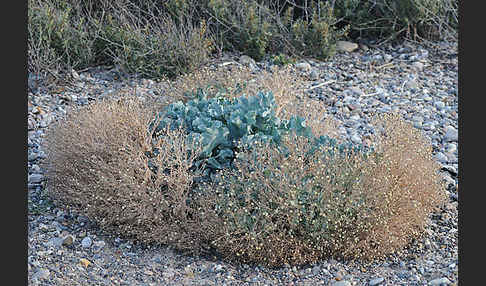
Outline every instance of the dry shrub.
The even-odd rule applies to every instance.
[[[412,127],[410,123],[404,121],[399,114],[387,114],[375,117],[373,124],[378,131],[375,138],[377,153],[372,160],[367,161],[364,169],[361,187],[367,190],[375,221],[373,228],[358,244],[348,250],[349,255],[368,258],[380,257],[386,254],[402,248],[413,238],[417,238],[422,232],[428,221],[428,216],[446,201],[445,187],[439,172],[440,166],[432,156],[432,147],[430,141],[419,130]]]
[[[284,138],[282,145],[287,147],[288,155],[271,145],[264,144],[241,151],[235,163],[237,170],[225,170],[221,172],[221,180],[212,186],[213,191],[207,195],[208,210],[214,210],[213,215],[221,220],[221,227],[213,232],[212,246],[229,259],[275,266],[311,263],[330,256],[351,259],[371,260],[383,257],[402,248],[414,238],[419,236],[427,222],[428,216],[445,198],[437,166],[431,155],[430,145],[418,131],[395,115],[386,115],[375,122],[385,130],[377,139],[376,152],[367,157],[354,152],[341,156],[326,153],[334,148],[322,148],[309,155],[312,145],[307,138],[292,136]]]
[[[48,192],[55,202],[68,206],[73,210],[88,216],[104,228],[128,238],[135,238],[142,242],[151,242],[174,245],[182,250],[187,249],[198,251],[197,221],[198,217],[191,215],[191,210],[185,207],[186,201],[193,179],[199,172],[188,170],[196,153],[188,158],[186,150],[189,147],[181,130],[168,132],[164,140],[153,142],[147,128],[152,116],[135,98],[119,101],[106,100],[72,112],[63,120],[50,127],[46,141]],[[158,169],[165,171],[154,174],[149,168],[146,152],[151,152],[153,147],[157,148],[162,152],[153,162]]]

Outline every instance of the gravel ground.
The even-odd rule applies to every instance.
[[[308,61],[295,64],[295,72],[307,77],[306,95],[324,101],[327,106],[324,115],[336,118],[341,123],[340,132],[353,142],[366,142],[372,129],[369,119],[370,112],[398,111],[417,128],[422,129],[432,141],[436,158],[441,164],[449,200],[441,211],[431,216],[429,225],[421,238],[413,242],[400,253],[394,254],[384,260],[369,264],[329,259],[316,264],[303,267],[285,267],[278,269],[229,264],[216,258],[184,256],[169,248],[143,246],[103,232],[86,217],[75,215],[53,205],[44,193],[45,183],[40,163],[46,157],[41,146],[46,127],[71,109],[105,97],[130,95],[159,96],[164,87],[154,81],[143,79],[122,79],[115,69],[99,68],[73,73],[74,85],[61,87],[49,87],[37,85],[34,77],[29,78],[28,112],[28,282],[33,285],[332,285],[336,286],[355,285],[458,285],[458,152],[458,79],[457,42],[441,42],[427,48],[411,43],[375,48],[361,46],[354,51],[340,53],[327,62]],[[245,58],[229,57],[221,61],[248,64],[257,72],[268,67],[270,63],[254,63]]]

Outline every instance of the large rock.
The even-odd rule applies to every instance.
[[[338,41],[336,47],[338,51],[348,52],[352,52],[358,48],[358,44],[347,41]]]

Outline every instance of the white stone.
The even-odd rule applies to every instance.
[[[302,71],[309,71],[311,69],[311,65],[309,63],[305,62],[300,62],[295,65],[297,69],[301,70]]]
[[[336,46],[339,51],[350,52],[351,52],[357,49],[358,48],[358,44],[347,41],[338,41]]]

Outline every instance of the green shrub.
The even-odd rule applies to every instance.
[[[341,24],[346,22],[350,27],[350,35],[353,37],[371,37],[381,39],[389,38],[393,39],[406,38],[437,40],[457,39],[458,19],[458,0],[382,0],[376,1],[340,0],[335,2],[335,17],[343,19]]]
[[[100,64],[119,65],[128,73],[141,75],[150,78],[172,77],[192,71],[204,63],[212,52],[212,39],[203,20],[194,24],[190,19],[182,17],[177,21],[173,21],[155,1],[143,1],[135,2],[127,0],[119,1],[68,1],[51,0],[45,1],[29,0],[28,21],[29,70],[33,72],[60,71],[83,68]]]
[[[310,56],[318,58],[325,58],[332,55],[335,43],[338,38],[346,35],[346,29],[335,29],[334,24],[335,20],[331,7],[326,3],[319,3],[304,7],[299,17],[294,11],[294,7],[299,7],[299,4],[282,3],[275,1],[251,1],[233,0],[229,1],[213,0],[209,1],[205,0],[191,1],[192,5],[187,5],[187,0],[169,0],[166,4],[174,18],[189,15],[197,19],[205,19],[214,37],[218,50],[238,50],[257,60],[261,60],[268,55],[283,53],[299,56]]]
[[[78,13],[69,2],[52,0],[43,1],[35,0],[29,0],[28,5],[28,68],[29,72],[36,73],[57,72],[67,67],[77,69],[81,69],[96,63],[94,61],[96,52],[93,48],[93,44],[94,40],[87,26],[87,19]]]
[[[272,58],[272,63],[276,65],[283,66],[290,64],[294,64],[295,62],[295,60],[286,55],[282,53],[277,54],[279,55],[274,55]]]

